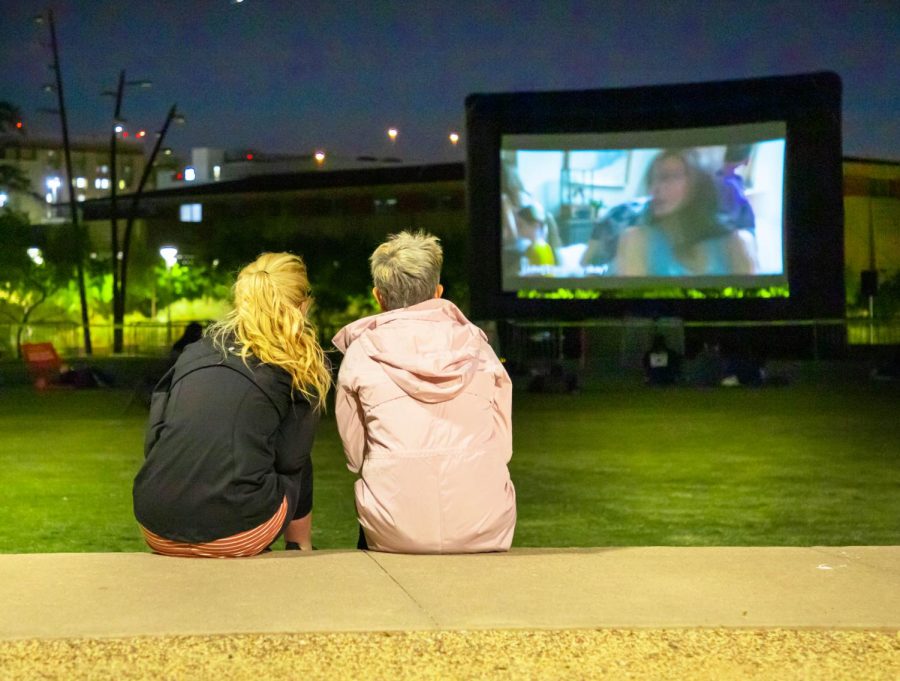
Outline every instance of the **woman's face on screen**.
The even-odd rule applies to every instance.
[[[690,190],[687,169],[683,161],[676,157],[666,157],[654,164],[651,170],[649,181],[653,213],[655,217],[665,217],[673,214],[683,207],[688,199]]]

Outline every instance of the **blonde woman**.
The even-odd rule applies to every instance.
[[[339,374],[335,411],[349,469],[360,477],[355,483],[356,503],[360,527],[358,548],[401,553],[465,553],[509,550],[516,521],[515,491],[507,466],[512,454],[511,406],[512,392],[510,379],[479,328],[472,324],[452,302],[441,298],[442,250],[437,238],[428,234],[401,232],[378,247],[370,258],[374,295],[384,312],[346,325],[334,338],[334,345],[345,354]]]
[[[208,328],[203,339],[188,346],[154,391],[145,443],[145,461],[133,484],[134,512],[149,547],[159,554],[182,556],[229,557],[257,555],[284,533],[286,548],[311,550],[312,464],[310,454],[319,413],[331,383],[330,372],[308,316],[311,298],[305,265],[299,257],[286,253],[265,253],[241,271],[233,288],[234,308],[224,319]]]

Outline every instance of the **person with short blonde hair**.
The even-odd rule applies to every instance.
[[[134,482],[134,512],[149,547],[159,554],[180,556],[233,557],[259,554],[283,533],[287,548],[311,549],[312,465],[310,456],[316,424],[331,384],[330,369],[309,318],[312,301],[305,263],[291,253],[265,253],[241,270],[233,287],[234,307],[223,319],[208,328],[203,339],[187,346],[154,391],[145,443],[145,461]]]
[[[515,491],[507,466],[512,454],[511,413],[511,381],[481,330],[470,322],[454,304],[441,298],[440,270],[443,256],[438,238],[426,233],[401,232],[377,247],[370,260],[375,296],[384,312],[349,324],[332,341],[344,355],[339,374],[335,411],[349,469],[358,476],[355,492],[360,531],[359,548],[402,553],[463,553],[507,550],[511,546],[516,520]]]
[[[437,237],[420,232],[411,233],[406,231],[392,235],[374,251],[370,258],[370,269],[377,298],[383,310],[387,311],[411,306],[434,297],[435,292],[440,286],[440,275],[443,259],[443,252]]]

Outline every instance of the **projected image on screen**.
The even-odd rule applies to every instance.
[[[697,129],[598,134],[503,135],[501,146],[501,179],[502,278],[504,290],[576,288],[581,289],[621,289],[634,292],[664,286],[706,288],[762,288],[787,284],[783,223],[785,124],[777,122]]]

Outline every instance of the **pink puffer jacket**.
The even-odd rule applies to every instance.
[[[480,329],[470,323],[454,304],[440,298],[362,319],[343,328],[332,341],[345,355],[339,373],[336,401],[336,417],[350,470],[362,476],[355,484],[357,510],[370,550],[408,553],[455,553],[505,551],[510,547],[516,522],[515,491],[506,466],[512,455],[511,408],[511,381]]]

